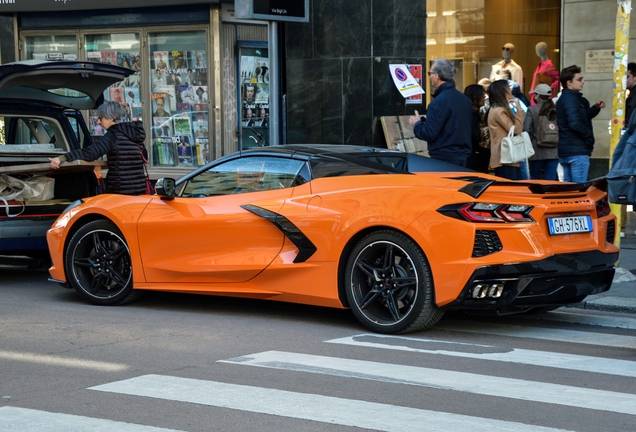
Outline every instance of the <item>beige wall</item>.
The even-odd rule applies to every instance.
[[[606,103],[606,108],[593,120],[593,124],[596,142],[593,158],[608,159],[610,142],[609,123],[612,112],[613,84],[613,73],[588,73],[585,69],[585,52],[589,50],[609,49],[613,50],[615,41],[617,0],[563,0],[562,22],[561,65],[565,67],[574,64],[582,67],[582,73],[585,79],[584,95],[592,104],[602,98]],[[636,61],[636,18],[632,12],[630,31],[631,38],[629,47],[630,61]],[[597,175],[604,174],[597,171]]]

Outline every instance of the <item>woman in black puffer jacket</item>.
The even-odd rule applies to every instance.
[[[57,169],[62,162],[77,160],[93,161],[107,154],[108,160],[108,171],[105,192],[115,194],[142,195],[146,193],[146,177],[144,167],[144,160],[148,161],[148,154],[144,145],[145,133],[141,122],[127,122],[125,109],[118,102],[108,101],[101,105],[96,111],[100,124],[107,132],[104,136],[92,145],[85,148],[71,151],[59,157],[50,158],[52,168]]]

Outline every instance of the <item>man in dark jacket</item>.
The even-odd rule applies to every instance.
[[[455,69],[451,62],[446,59],[441,58],[434,61],[428,73],[432,87],[436,89],[427,111],[426,121],[422,122],[417,110],[414,116],[409,117],[410,124],[414,126],[414,133],[416,137],[427,142],[430,158],[441,160],[465,167],[472,150],[471,141],[471,130],[472,112],[471,101],[462,93],[456,89],[453,80]]]
[[[590,157],[594,148],[594,132],[592,128],[592,120],[606,105],[601,99],[591,107],[589,101],[583,97],[581,91],[585,82],[581,73],[581,68],[575,65],[571,65],[562,70],[559,79],[563,88],[561,95],[556,105],[557,111],[557,123],[559,127],[559,162],[563,168],[563,180],[576,183],[583,183],[587,181],[587,173],[590,167]]]
[[[563,166],[564,181],[579,183],[586,182],[590,163],[589,159],[593,151],[595,139],[591,120],[605,107],[604,101],[600,100],[592,107],[587,99],[583,97],[581,92],[585,82],[582,76],[580,67],[574,65],[561,70],[560,79],[563,90],[556,104],[557,120],[559,131],[559,140],[558,144],[559,162]]]

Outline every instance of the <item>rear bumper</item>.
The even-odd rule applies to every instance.
[[[480,267],[473,274],[455,301],[443,306],[442,309],[453,309],[476,310],[501,314],[506,314],[524,312],[536,307],[565,305],[579,302],[589,295],[603,292],[610,289],[615,270],[614,265],[618,258],[618,252],[606,254],[599,251],[583,252],[557,255],[538,261]],[[481,285],[503,284],[503,290],[497,298],[492,297],[476,298],[475,287]]]

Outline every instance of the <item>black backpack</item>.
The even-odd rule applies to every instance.
[[[538,118],[538,123],[535,135],[539,146],[546,147],[557,147],[558,143],[558,127],[556,119],[556,109],[552,109],[545,115],[540,115]]]

